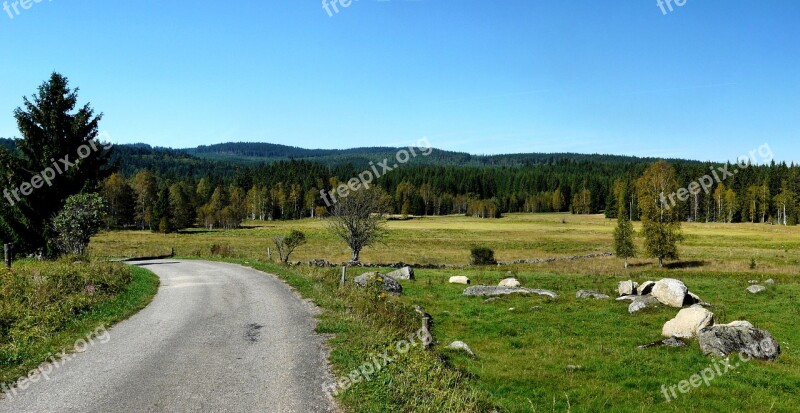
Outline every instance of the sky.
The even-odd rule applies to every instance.
[[[545,0],[354,0],[346,7],[328,5],[329,14],[318,0],[168,1],[28,0],[28,10],[8,0],[0,12],[0,77],[0,137],[19,137],[12,111],[56,70],[80,88],[80,101],[105,114],[101,126],[114,143],[142,142],[157,146],[186,147],[232,141],[268,142],[310,148],[344,148],[368,146],[407,146],[424,137],[436,148],[482,154],[537,152],[600,153],[718,161],[733,160],[767,143],[778,161],[800,161],[800,2],[793,0],[691,0],[659,6],[656,0]]]

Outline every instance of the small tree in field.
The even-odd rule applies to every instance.
[[[57,235],[57,245],[61,253],[83,255],[92,235],[96,234],[104,223],[106,206],[101,196],[97,194],[78,194],[68,198],[65,206],[53,220],[53,226]]]
[[[385,233],[383,229],[383,216],[387,209],[390,198],[384,191],[377,187],[369,189],[362,189],[350,192],[348,196],[340,198],[331,212],[331,216],[328,220],[328,227],[336,235],[344,240],[352,251],[351,262],[359,262],[360,252],[366,247],[372,245],[383,237]]]
[[[621,189],[617,195],[619,207],[618,207],[617,226],[614,231],[614,249],[617,256],[624,259],[625,268],[628,268],[628,258],[636,256],[636,248],[634,242],[635,233],[627,211],[627,193],[620,184]]]
[[[671,206],[668,199],[669,195],[677,192],[678,186],[674,168],[663,160],[654,164],[647,169],[637,182],[637,188],[639,196],[639,204],[642,220],[642,234],[645,238],[645,250],[649,256],[658,258],[660,267],[665,259],[678,259],[677,243],[683,240],[679,212],[679,205]]]
[[[303,232],[296,230],[292,230],[288,236],[281,235],[273,237],[273,240],[279,253],[282,264],[288,263],[290,255],[298,247],[306,243],[306,238]]]

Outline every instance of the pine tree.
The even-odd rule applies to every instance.
[[[634,242],[635,233],[627,211],[627,197],[624,189],[618,199],[617,226],[614,231],[614,249],[617,256],[624,259],[624,263],[626,270],[628,267],[628,258],[636,256],[636,248]]]
[[[676,193],[678,188],[674,168],[665,161],[659,161],[648,168],[637,182],[640,209],[642,218],[642,234],[645,238],[645,249],[649,256],[658,258],[660,267],[665,259],[678,259],[677,243],[683,239],[679,215],[680,204],[672,205],[669,200],[670,194]]]

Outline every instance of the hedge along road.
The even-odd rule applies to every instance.
[[[161,278],[161,286],[152,304],[133,317],[109,329],[110,338],[93,344],[83,353],[51,371],[49,380],[42,379],[4,400],[0,400],[0,412],[328,412],[336,410],[322,388],[333,380],[328,370],[323,337],[315,333],[315,307],[301,299],[282,282],[262,272],[231,264],[186,260],[156,260],[136,263],[156,273]]]

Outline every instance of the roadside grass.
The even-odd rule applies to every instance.
[[[98,262],[75,262],[69,258],[56,261],[44,262],[26,260],[15,262],[13,270],[0,269],[0,384],[10,384],[62,351],[71,352],[76,342],[102,326],[108,327],[131,316],[150,303],[158,290],[159,280],[152,272],[120,263]]]

